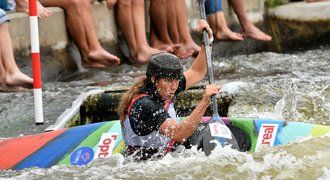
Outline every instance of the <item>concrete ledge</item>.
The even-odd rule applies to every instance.
[[[281,52],[288,50],[311,48],[314,46],[325,45],[329,45],[330,39],[330,2],[309,3],[301,2],[289,4],[272,9],[268,11],[268,23],[271,30],[274,41],[272,50],[276,51]]]
[[[39,41],[41,47],[50,47],[55,50],[60,49],[65,49],[68,43],[68,38],[67,33],[62,32],[66,32],[65,23],[64,13],[62,9],[53,7],[52,8],[48,8],[52,14],[50,17],[43,19],[39,19]],[[8,14],[10,21],[9,26],[10,24],[10,31],[13,43],[14,49],[25,49],[29,51],[30,45],[30,37],[29,20],[29,16],[24,13],[12,13]]]
[[[272,17],[276,17],[279,19],[287,20],[300,21],[329,21],[330,17],[330,2],[307,3],[305,2],[298,2],[296,3],[292,3],[272,9],[269,10],[269,15]]]
[[[330,20],[330,3],[294,3],[267,10],[263,9],[263,0],[244,0],[245,4],[250,20],[263,30],[272,35],[273,39],[272,43],[264,43],[251,40],[246,40],[243,42],[228,42],[214,43],[215,49],[218,49],[215,55],[228,56],[236,54],[251,53],[268,50],[278,52],[300,48],[303,45],[309,46],[313,40],[316,44],[329,44]],[[79,68],[80,62],[80,56],[78,51],[72,43],[67,34],[64,10],[58,8],[47,8],[52,12],[52,16],[39,21],[40,49],[41,53],[43,80],[55,80],[67,75]],[[10,22],[9,24],[15,53],[16,60],[26,74],[31,74],[30,51],[30,43],[29,20],[28,15],[24,13],[9,13]],[[113,9],[109,10],[104,2],[101,3],[97,2],[93,6],[93,12],[97,35],[103,47],[110,52],[122,58],[118,44],[119,40],[118,35],[120,34],[117,28]],[[198,0],[186,0],[187,7],[189,15],[189,25],[192,30],[194,39],[200,44],[201,36],[194,31],[197,27],[199,19],[199,9]],[[227,23],[231,25],[232,29],[239,32],[240,28],[237,18],[229,6],[228,0],[224,0],[223,5]],[[149,12],[150,0],[146,0],[146,22],[147,32],[149,32]],[[262,12],[266,12],[265,16]]]
[[[41,20],[39,20],[39,37],[40,47],[42,66],[42,75],[43,79],[56,79],[60,78],[60,74],[65,75],[64,71],[65,72],[73,71],[76,67],[75,63],[71,60],[67,50],[69,40],[66,31],[64,17],[64,13],[62,9],[58,8],[47,8],[52,12],[52,16]],[[30,42],[30,37],[29,18],[27,14],[23,13],[10,13],[8,15],[10,19],[10,33],[12,38],[14,51],[15,53],[15,58],[17,62],[27,74],[31,74],[32,70],[31,71]]]
[[[39,37],[42,66],[43,79],[47,79],[56,80],[76,70],[80,65],[81,60],[78,49],[74,46],[68,36],[67,32],[64,11],[60,8],[53,7],[48,8],[52,14],[51,16],[44,19],[39,19]],[[27,14],[23,13],[10,13],[8,14],[10,21],[9,25],[10,27],[10,33],[12,38],[15,55],[17,61],[23,68],[27,72],[31,72],[30,57],[30,39],[29,18]],[[114,10],[109,10],[105,3],[95,3],[93,6],[93,12],[96,29],[96,33],[103,47],[112,53],[121,56],[117,45],[118,41],[118,33],[115,21]]]

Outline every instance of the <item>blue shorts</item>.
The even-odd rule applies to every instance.
[[[218,12],[218,11],[222,11],[222,0],[206,0],[205,3],[205,7],[206,15],[212,14]]]
[[[7,0],[0,0],[0,9],[1,9],[5,11],[9,10],[7,8],[8,5]]]
[[[8,21],[8,18],[5,11],[0,8],[0,24],[4,24],[3,23]]]

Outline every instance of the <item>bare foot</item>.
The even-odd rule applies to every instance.
[[[29,14],[29,7],[28,0],[16,0],[16,11],[19,12],[23,12]],[[45,18],[51,15],[50,11],[49,11],[37,1],[37,5],[38,17],[42,19],[43,18]]]
[[[33,79],[31,78],[19,71],[16,72],[12,74],[7,74],[6,79],[5,77],[5,82],[8,87],[13,87],[17,86],[25,88],[32,89],[33,87]]]
[[[107,5],[109,9],[113,8],[117,2],[117,0],[107,0]]]
[[[160,40],[157,36],[153,29],[151,27],[150,38],[150,44],[152,48],[155,48],[160,50],[165,51],[169,53],[173,53],[174,51],[174,46],[170,39]]]
[[[185,59],[191,56],[192,56],[194,51],[192,50],[187,51],[185,47],[181,44],[175,44],[174,47],[174,53],[177,57],[181,59]]]
[[[161,50],[160,50],[146,46],[142,47],[142,46],[138,49],[137,53],[132,56],[132,61],[137,61],[144,64],[145,63],[147,63],[152,55],[163,52],[166,52]]]
[[[118,57],[111,54],[102,48],[101,48],[97,50],[90,51],[88,55],[88,60],[84,60],[83,62],[83,66],[89,68],[103,68],[107,66],[117,65],[120,64],[120,60]]]
[[[19,86],[9,86],[4,83],[3,81],[1,84],[0,82],[0,92],[23,92],[27,90],[27,89],[24,88]]]
[[[194,41],[189,41],[191,42],[183,43],[183,45],[187,52],[193,51],[193,56],[196,57],[197,57],[197,54],[198,56],[200,49],[201,51],[201,47],[197,45]]]
[[[85,68],[91,68],[102,69],[107,67],[107,66],[97,62],[83,61],[82,64]]]
[[[247,28],[244,28],[243,36],[244,35],[246,37],[260,41],[271,41],[272,38],[268,35],[263,32],[252,24]]]
[[[219,30],[214,34],[215,40],[220,41],[243,41],[244,39],[242,34],[234,32],[229,29],[227,29],[222,31],[220,30]]]
[[[155,38],[152,38],[150,43],[151,45],[151,47],[164,51],[169,53],[173,53],[174,51],[174,45],[170,44],[167,44],[162,42]]]

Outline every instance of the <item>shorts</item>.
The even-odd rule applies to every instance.
[[[4,10],[0,8],[0,24],[3,24],[4,22],[8,22],[8,18],[5,11]]]
[[[0,9],[4,10],[5,11],[11,11],[15,9],[16,4],[15,0],[0,0]]]
[[[212,14],[218,12],[218,11],[222,11],[222,0],[206,0],[205,3],[205,7],[206,15]]]

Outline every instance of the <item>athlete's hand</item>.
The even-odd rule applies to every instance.
[[[199,22],[199,24],[197,30],[198,32],[202,32],[205,28],[208,34],[208,38],[210,43],[212,43],[214,39],[213,34],[213,32],[209,25],[205,20],[201,19]]]
[[[206,86],[204,91],[203,98],[205,100],[210,100],[211,96],[216,94],[220,91],[220,87],[214,84],[211,84]]]

